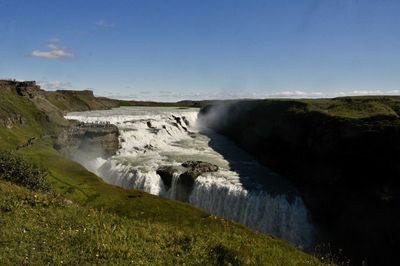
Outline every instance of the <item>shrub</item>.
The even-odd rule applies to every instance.
[[[209,250],[209,255],[211,259],[211,264],[217,266],[224,266],[226,265],[239,266],[243,265],[241,261],[238,259],[238,255],[234,251],[227,248],[223,245],[222,244],[218,244],[214,246]]]
[[[0,178],[14,183],[18,185],[23,186],[36,191],[48,191],[50,188],[47,182],[46,177],[48,173],[47,170],[35,164],[27,162],[24,158],[10,151],[0,151]]]

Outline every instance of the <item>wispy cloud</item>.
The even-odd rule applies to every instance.
[[[319,92],[307,92],[303,91],[295,90],[293,91],[283,91],[271,93],[263,95],[264,97],[269,98],[314,98],[318,98],[329,97],[329,93]]]
[[[67,48],[65,47],[59,46],[54,44],[50,44],[47,46],[49,49],[56,50],[64,50]]]
[[[53,38],[49,38],[48,41],[51,42],[60,42],[63,40],[60,38],[55,37]]]
[[[46,46],[50,49],[46,51],[35,50],[31,52],[31,56],[40,58],[45,59],[54,59],[52,60],[59,59],[69,59],[74,57],[75,55],[71,52],[65,47],[51,43]],[[49,41],[52,40],[56,40],[56,42],[60,42],[61,40],[62,39],[54,38],[50,38]]]
[[[115,27],[115,23],[111,22],[101,19],[102,20],[99,20],[95,22],[94,21],[94,25],[95,25],[101,28],[111,28]]]
[[[73,58],[74,56],[74,54],[66,51],[65,50],[55,49],[51,49],[53,50],[46,51],[42,51],[36,50],[32,51],[31,56],[46,59],[62,59]]]

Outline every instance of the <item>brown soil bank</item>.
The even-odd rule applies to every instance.
[[[395,247],[400,241],[400,224],[397,218],[400,208],[399,194],[400,172],[400,97],[375,97],[349,97],[326,100],[269,100],[243,101],[221,105],[210,105],[202,108],[199,121],[227,136],[237,144],[254,155],[263,163],[277,172],[286,176],[299,188],[316,224],[319,228],[322,241],[329,242],[337,249],[343,249],[345,254],[350,258],[353,264],[359,264],[363,260],[370,265],[391,265],[397,261]]]

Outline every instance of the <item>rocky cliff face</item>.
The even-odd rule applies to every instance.
[[[34,115],[36,120],[41,120],[41,123],[45,124],[47,123],[46,127],[56,124],[61,127],[68,127],[68,122],[63,117],[64,112],[106,109],[119,106],[119,101],[100,97],[95,97],[92,90],[88,90],[78,91],[72,90],[44,91],[33,81],[0,80],[0,92],[3,96],[12,97],[19,96],[21,101],[26,101],[22,104],[33,103],[40,115]],[[21,106],[16,106],[12,108],[7,108],[3,106],[0,110],[0,125],[9,128],[16,126],[24,125],[28,119],[26,114],[20,113]],[[31,113],[29,116],[32,117]]]
[[[4,91],[14,92],[21,96],[25,96],[28,97],[32,99],[38,97],[44,97],[45,95],[45,91],[40,88],[41,87],[37,85],[35,81],[22,81],[4,80],[0,80],[0,90],[6,90]]]
[[[352,108],[357,105],[357,113],[351,111],[342,103],[326,101],[319,107],[305,101],[252,101],[235,103],[224,106],[209,106],[201,111],[200,120],[204,123],[227,136],[240,146],[254,155],[262,162],[276,171],[288,177],[301,190],[304,199],[312,213],[314,220],[319,224],[322,237],[321,241],[331,242],[338,248],[343,248],[355,263],[367,258],[369,264],[389,264],[395,260],[395,246],[400,239],[400,229],[396,214],[400,208],[399,196],[400,168],[400,120],[396,111],[400,105],[397,99],[364,99],[360,98],[351,104]],[[372,104],[375,112],[366,115],[364,111]],[[335,115],[328,114],[330,105],[336,108]],[[383,102],[384,108],[377,105]],[[345,99],[330,101],[347,101]]]
[[[11,114],[13,115],[1,116],[0,114],[0,125],[5,127],[7,128],[11,128],[15,125],[23,125],[26,123],[26,119],[21,115],[17,114]]]
[[[0,125],[7,128],[11,128],[15,126],[22,126],[26,124],[28,119],[26,115],[22,113],[18,112],[22,105],[26,103],[16,102],[13,103],[14,106],[9,106],[9,102],[8,100],[11,95],[18,98],[18,96],[29,98],[31,100],[35,98],[42,97],[44,96],[44,91],[37,85],[35,81],[28,81],[22,82],[11,80],[0,80],[0,97],[4,97],[4,104],[0,108]],[[40,114],[39,117],[36,113],[36,118],[41,119],[45,119],[45,114]],[[0,105],[2,102],[0,99]],[[33,115],[31,112],[29,115]]]
[[[77,160],[91,160],[100,157],[106,158],[115,154],[119,148],[119,140],[118,142],[119,133],[118,129],[115,125],[107,124],[85,123],[77,123],[77,124],[62,132],[59,136],[55,145],[55,148],[69,158]]]

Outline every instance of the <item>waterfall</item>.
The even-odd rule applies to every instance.
[[[287,240],[296,245],[304,248],[310,246],[312,239],[312,227],[307,218],[307,212],[300,197],[295,197],[291,203],[285,195],[278,195],[274,197],[263,191],[248,191],[239,186],[232,185],[226,182],[222,179],[217,180],[212,176],[202,176],[197,179],[192,193],[190,197],[190,203],[195,206],[206,210],[213,214],[218,215],[245,225],[258,231],[271,234]]]
[[[174,173],[173,176],[170,189],[166,192],[165,196],[171,199],[178,199],[179,197],[178,193],[180,192],[177,189],[177,184],[180,174],[181,173]]]
[[[68,114],[67,119],[74,119],[83,122],[109,122],[118,126],[120,133],[120,140],[121,148],[115,156],[107,159],[100,158],[87,162],[79,162],[84,166],[101,177],[108,183],[130,189],[138,189],[156,195],[173,199],[182,199],[182,191],[178,184],[179,177],[183,170],[180,166],[182,162],[189,160],[196,160],[208,162],[218,165],[220,169],[216,172],[203,174],[196,179],[188,199],[189,203],[208,212],[245,225],[255,230],[285,239],[299,247],[305,248],[310,247],[313,241],[313,225],[309,222],[307,210],[302,200],[295,191],[285,180],[259,164],[250,156],[242,151],[223,137],[219,135],[205,134],[196,125],[198,110],[194,109],[126,107],[109,110],[73,113]],[[161,166],[173,166],[178,169],[173,175],[170,186],[166,186],[156,171]]]

